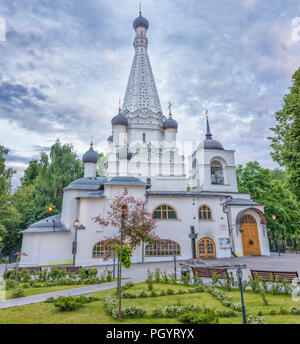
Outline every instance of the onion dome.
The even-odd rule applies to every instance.
[[[107,139],[108,142],[113,142],[113,135],[110,135]]]
[[[94,151],[93,146],[93,142],[91,142],[90,147],[90,149],[83,155],[82,160],[83,163],[94,163],[96,164],[98,162],[99,158],[98,154]]]
[[[149,24],[148,20],[141,15],[141,10],[140,13],[139,17],[138,17],[134,20],[133,25],[134,30],[135,30],[139,27],[143,27],[147,30],[148,30]]]
[[[169,105],[169,118],[164,121],[163,124],[163,129],[165,130],[169,129],[173,129],[177,130],[178,129],[178,125],[177,121],[172,118],[172,114],[171,109],[172,104],[170,102]]]
[[[120,114],[119,114],[114,117],[113,118],[111,121],[112,126],[121,125],[123,125],[127,127],[128,123],[127,119],[124,115]]]

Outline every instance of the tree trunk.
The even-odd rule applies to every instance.
[[[118,262],[118,302],[119,300],[118,309],[118,319],[120,322],[121,318],[121,301],[122,296],[121,291],[121,279],[122,261],[122,242],[123,238],[122,236],[122,232],[121,230],[120,247],[120,258]]]

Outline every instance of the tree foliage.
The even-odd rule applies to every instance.
[[[274,114],[277,122],[274,128],[271,128],[275,136],[269,138],[272,142],[271,146],[273,149],[272,158],[282,166],[285,166],[288,186],[300,203],[300,67],[292,77],[292,85],[290,89],[290,93],[284,97],[284,103],[282,109]]]
[[[260,166],[258,162],[248,162],[244,168],[242,165],[238,165],[237,170],[237,177],[239,192],[246,192],[251,194],[252,199],[256,202],[265,204],[265,213],[268,221],[268,225],[271,230],[273,230],[272,214],[276,214],[279,231],[291,235],[300,233],[300,213],[297,201],[293,197],[287,187],[287,178],[285,172],[277,169],[273,170],[265,169]]]

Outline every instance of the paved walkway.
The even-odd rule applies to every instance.
[[[272,254],[268,257],[264,256],[250,256],[235,258],[213,259],[207,260],[208,263],[231,264],[246,264],[248,268],[248,272],[244,270],[244,279],[246,279],[250,269],[272,270],[281,271],[298,271],[300,276],[300,255],[292,254],[283,254],[279,258],[277,254]],[[49,293],[30,296],[22,298],[6,300],[0,302],[0,308],[6,308],[34,303],[43,302],[49,297],[66,296],[73,296],[111,289],[116,287],[116,282],[111,282],[103,284],[88,286],[74,289],[70,289]],[[130,269],[123,269],[122,278],[128,278],[135,283],[143,282],[146,278],[148,269],[152,271],[157,267],[160,268],[161,272],[166,271],[169,273],[174,271],[174,262],[153,262],[151,263],[141,263],[133,264]],[[181,261],[177,261],[177,276],[180,277],[180,265]],[[0,271],[1,277],[5,267],[5,265],[0,265]],[[105,268],[104,266],[97,267],[100,272],[103,272]],[[122,284],[126,283],[127,281],[123,279]]]

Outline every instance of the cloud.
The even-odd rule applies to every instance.
[[[148,0],[143,3],[143,14],[150,21],[149,34],[149,54],[162,106],[165,112],[170,99],[173,104],[173,113],[179,123],[178,140],[201,140],[204,136],[205,127],[204,110],[208,108],[213,137],[221,141],[225,148],[236,149],[236,161],[242,163],[256,159],[266,167],[275,167],[270,157],[270,147],[266,137],[270,135],[269,128],[274,125],[274,112],[281,108],[283,96],[288,92],[291,75],[299,66],[300,42],[293,42],[291,20],[300,14],[299,4],[283,1],[232,0],[200,2],[196,0],[168,0],[162,1]],[[7,26],[6,42],[0,42],[0,124],[5,124],[7,131],[0,127],[0,142],[15,150],[17,155],[30,158],[41,148],[49,148],[58,137],[63,142],[72,142],[80,155],[84,152],[92,134],[98,150],[105,150],[102,143],[111,132],[110,121],[117,111],[118,97],[124,95],[134,51],[132,45],[134,34],[131,24],[137,14],[136,1],[126,0],[119,2],[110,1],[40,0],[17,1],[0,4],[0,15],[5,18]]]

